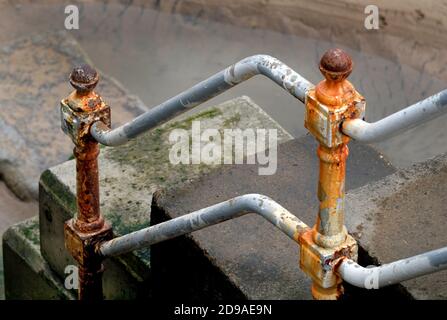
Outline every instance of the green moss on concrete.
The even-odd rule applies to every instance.
[[[224,119],[223,125],[224,123],[224,127],[232,127],[240,122],[241,118],[241,117],[240,113],[236,113],[235,115],[225,120]]]
[[[28,220],[24,223],[18,225],[17,230],[20,232],[22,232],[26,239],[27,239],[32,243],[37,246],[41,245],[40,244],[39,230],[39,226],[38,219],[31,219],[33,220]]]
[[[212,166],[200,165],[178,164],[174,165],[169,162],[169,152],[171,145],[168,141],[170,132],[175,129],[181,129],[190,130],[193,121],[202,121],[202,124],[206,124],[210,120],[216,124],[216,127],[220,128],[232,125],[238,117],[240,120],[240,114],[233,115],[229,112],[224,112],[221,108],[213,107],[197,114],[188,117],[180,121],[170,122],[143,135],[141,138],[137,139],[132,143],[116,149],[107,148],[107,159],[115,161],[121,165],[132,166],[134,170],[130,173],[136,185],[144,184],[143,178],[148,183],[147,178],[150,177],[153,183],[161,184],[163,187],[183,183],[196,176],[199,176],[209,171]]]
[[[75,297],[72,292],[67,291],[63,286],[63,282],[50,267],[40,253],[40,246],[39,221],[37,217],[33,217],[11,227],[5,232],[3,237],[5,286],[5,299],[74,299]]]
[[[40,182],[48,191],[52,193],[52,195],[57,197],[64,206],[66,208],[70,211],[75,212],[76,210],[76,199],[75,195],[68,186],[64,184],[55,176],[51,170],[45,170],[41,175]]]
[[[189,130],[191,127],[193,121],[195,121],[214,118],[223,114],[224,113],[220,110],[214,107],[204,111],[191,116],[186,119],[182,121],[176,121],[169,124],[166,129],[176,129],[174,128]]]
[[[109,222],[114,226],[114,233],[122,235],[127,234],[148,227],[150,223],[149,219],[144,219],[144,221],[134,220],[130,222],[128,217],[123,219],[126,213],[120,212],[108,212],[106,217]]]

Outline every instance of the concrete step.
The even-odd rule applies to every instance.
[[[11,190],[21,199],[38,199],[38,182],[40,174],[43,170],[67,160],[71,154],[73,147],[68,137],[61,133],[60,125],[59,102],[73,90],[68,83],[68,76],[75,65],[82,63],[91,63],[76,41],[66,32],[41,33],[18,39],[0,47],[0,175]],[[106,97],[106,102],[112,106],[112,118],[115,126],[126,122],[147,109],[137,97],[130,95],[117,81],[100,72],[101,78],[97,90]]]
[[[2,180],[0,183],[0,238],[3,234],[5,230],[14,224],[36,215],[38,211],[38,205],[37,201],[28,202],[20,201],[5,185]],[[0,246],[0,300],[4,300],[4,286],[2,250]]]
[[[247,97],[240,97],[214,107],[208,108],[194,115],[184,115],[150,132],[119,148],[103,148],[99,157],[100,169],[101,209],[107,220],[111,222],[117,236],[149,226],[152,196],[155,190],[169,186],[187,184],[199,179],[205,174],[218,169],[221,165],[172,165],[168,158],[171,145],[168,141],[169,132],[176,128],[190,128],[192,121],[200,121],[201,129],[214,128],[222,130],[226,128],[256,128],[277,129],[279,144],[293,138],[259,107]],[[63,232],[63,223],[75,214],[75,170],[74,161],[69,161],[44,172],[41,177],[39,203],[41,253],[53,270],[63,279],[65,267],[75,263],[64,247]],[[150,287],[151,271],[150,250],[146,249],[115,259],[108,260],[104,277],[104,290],[107,298],[147,298],[151,296]],[[20,277],[16,273],[4,277]]]
[[[54,272],[40,254],[38,216],[24,221],[11,227],[3,234],[4,272],[7,276],[5,279],[5,296],[9,299],[43,300],[56,299],[74,299],[76,296],[64,288],[62,279]]]
[[[447,235],[445,226],[447,221],[446,193],[447,185],[447,153],[433,159],[399,171],[379,181],[348,192],[346,200],[347,227],[355,236],[369,256],[363,261],[364,265],[375,264],[383,264],[447,246]],[[447,299],[447,270],[403,282],[400,286],[415,299]]]

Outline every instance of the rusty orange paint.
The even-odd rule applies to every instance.
[[[322,274],[324,270],[321,266],[322,262],[317,250],[313,249],[317,246],[313,240],[315,231],[314,229],[309,229],[308,231],[303,233],[299,236],[300,252],[300,268],[304,270],[311,278],[314,282],[321,280],[323,276]]]
[[[358,93],[350,82],[346,79],[352,70],[352,62],[348,55],[339,49],[332,49],[325,53],[320,62],[320,70],[325,78],[314,89],[310,89],[306,94],[306,109],[305,126],[317,139],[321,143],[330,148],[349,142],[349,137],[343,134],[340,127],[344,120],[349,119],[359,118],[363,116],[365,104],[365,99]]]
[[[346,161],[349,152],[347,144],[342,144],[334,148],[328,148],[321,144],[316,151],[320,160],[320,167],[318,188],[319,210],[316,223],[316,228],[317,232],[315,237],[315,241],[324,247],[333,247],[343,242],[345,238],[344,219],[345,183]]]
[[[312,289],[312,294],[314,299],[323,300],[331,300],[338,299],[343,293],[342,280],[334,270],[338,264],[338,260],[346,256],[351,257],[356,256],[357,248],[351,236],[347,242],[336,248],[330,249],[323,248],[314,241],[314,236],[317,232],[315,228],[302,232],[299,238],[300,250],[300,267],[311,279],[313,284]]]
[[[100,211],[99,186],[99,173],[98,164],[99,146],[90,133],[90,126],[97,121],[101,121],[110,127],[110,109],[103,101],[100,96],[93,91],[99,79],[97,72],[87,64],[74,68],[70,77],[70,82],[75,89],[62,103],[61,108],[65,121],[63,126],[65,132],[70,135],[75,145],[74,152],[76,164],[77,216],[66,222],[64,227],[65,243],[66,247],[78,263],[79,271],[79,284],[78,297],[82,300],[99,300],[103,299],[102,286],[102,275],[103,271],[102,258],[96,251],[101,242],[109,240],[114,236],[110,224],[106,223]]]
[[[327,124],[331,139],[320,140],[320,144],[317,152],[320,162],[320,170],[318,188],[318,198],[320,202],[319,211],[316,224],[315,242],[324,247],[334,247],[343,242],[346,236],[346,230],[344,226],[344,208],[346,161],[349,151],[348,147],[349,137],[343,134],[340,129],[340,124],[347,118],[354,118],[359,116],[356,103],[365,99],[358,93],[350,82],[346,79],[352,71],[353,65],[351,58],[343,51],[339,49],[327,50],[321,59],[319,68],[325,78],[316,87],[313,93],[314,100],[310,99],[313,103],[319,104],[321,111],[322,105],[327,111]],[[307,119],[311,121],[321,121],[311,114]],[[309,106],[310,113],[317,112],[315,106]],[[319,125],[310,123],[309,126],[314,128]]]
[[[76,102],[77,111],[89,112],[93,112],[98,109],[101,104],[103,103],[101,97],[95,92],[94,91],[90,92],[80,93],[75,90],[67,97],[67,100]]]
[[[99,183],[98,162],[97,158],[99,153],[99,148],[97,142],[89,141],[84,143],[80,146],[75,146],[74,153],[76,161],[76,177],[77,199],[77,206],[78,210],[75,225],[78,230],[84,232],[95,231],[101,229],[104,223],[104,220],[100,212],[99,187]]]
[[[320,286],[315,282],[313,282],[312,285],[311,289],[312,297],[316,300],[339,300],[342,296],[344,292],[344,287],[343,289],[342,283],[338,283],[336,286],[329,288],[323,288]]]
[[[78,210],[74,225],[76,229],[82,232],[93,232],[101,229],[104,224],[104,220],[100,212],[99,189],[99,178],[98,165],[99,145],[93,138],[90,133],[91,124],[95,121],[93,116],[104,109],[110,119],[110,111],[106,107],[100,96],[96,93],[93,90],[99,78],[95,70],[88,66],[81,66],[85,69],[81,71],[79,67],[74,69],[70,78],[70,83],[76,88],[67,99],[70,105],[75,108],[78,113],[85,114],[87,120],[91,114],[91,119],[86,121],[85,125],[79,128],[77,139],[73,153],[76,161],[77,206]],[[80,80],[89,81],[88,85],[79,83]],[[90,77],[88,72],[94,73]]]

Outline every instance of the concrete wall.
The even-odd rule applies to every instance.
[[[124,5],[155,9],[167,13],[187,15],[202,19],[222,22],[242,27],[266,29],[288,34],[292,34],[334,41],[368,53],[375,54],[388,58],[394,58],[419,70],[423,70],[442,79],[447,79],[447,69],[442,67],[447,64],[447,37],[445,31],[447,27],[447,0],[401,0],[395,1],[377,0],[373,2],[379,7],[380,17],[380,30],[370,30],[364,29],[365,7],[373,3],[367,0],[257,0],[134,0],[124,2]],[[6,19],[0,22],[0,27],[6,32],[0,33],[0,41],[10,39],[23,27]],[[93,2],[108,4],[118,3],[122,5],[124,1],[114,0],[72,0],[72,4],[82,5]],[[39,4],[60,4],[59,0],[41,0]],[[26,6],[30,0],[13,1],[15,6]],[[11,4],[6,2],[0,5],[0,10],[10,10]],[[60,26],[63,16],[54,18]]]
[[[390,58],[395,58],[419,70],[423,70],[442,79],[447,79],[447,69],[443,68],[447,61],[447,37],[445,31],[447,27],[447,0],[427,0],[423,1],[411,0],[390,1],[380,0],[372,2],[379,7],[380,19],[380,30],[367,30],[364,26],[365,15],[364,10],[367,5],[372,4],[370,0],[315,0],[311,1],[301,0],[174,0],[153,1],[133,0],[131,5],[150,6],[163,12],[184,14],[250,28],[257,28],[273,30],[283,33],[299,35],[328,40],[341,43],[356,49]]]

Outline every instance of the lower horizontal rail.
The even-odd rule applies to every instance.
[[[338,272],[344,281],[358,287],[370,289],[378,289],[390,285],[395,284],[421,276],[447,269],[447,247],[438,249],[380,266],[369,268],[364,268],[353,261],[348,259],[343,261],[339,267]]]
[[[102,244],[99,249],[101,255],[106,256],[115,256],[146,247],[167,240],[180,236],[250,213],[256,213],[263,217],[283,232],[294,241],[298,241],[299,235],[309,228],[308,226],[294,215],[273,200],[266,196],[258,194],[246,194],[185,215],[135,232],[113,239]]]

